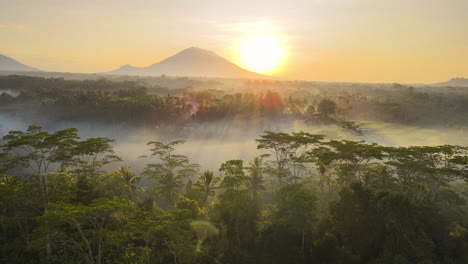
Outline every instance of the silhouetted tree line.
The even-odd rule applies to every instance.
[[[124,80],[65,80],[61,78],[46,78],[11,75],[13,76],[0,76],[0,91],[14,90],[19,96],[13,96],[5,92],[0,94],[0,103],[23,110],[26,104],[29,108],[36,107],[40,116],[45,117],[52,121],[66,121],[70,120],[110,122],[124,123],[128,125],[155,125],[171,123],[179,125],[192,121],[213,121],[237,118],[250,119],[270,119],[304,120],[310,123],[335,123],[340,120],[371,121],[380,121],[407,124],[463,127],[468,124],[468,103],[468,88],[454,88],[408,87],[401,85],[368,85],[318,84],[303,82],[246,82],[243,89],[199,89],[188,87],[181,89],[173,89],[147,83],[140,79]],[[198,85],[206,84],[223,86],[222,81],[197,80]]]

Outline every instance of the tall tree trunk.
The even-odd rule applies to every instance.
[[[94,264],[94,258],[90,243],[89,242],[89,241],[84,234],[81,229],[79,225],[79,224],[76,223],[75,226],[79,232],[84,242],[85,242],[88,253],[88,259],[90,264]]]
[[[302,238],[301,249],[304,254],[305,239],[305,233],[303,229],[302,231]]]
[[[42,184],[42,197],[44,209],[44,215],[47,215],[48,211],[48,202],[49,204],[48,196],[49,192],[47,175],[44,173],[40,173],[39,175],[40,181]],[[51,250],[50,233],[49,222],[47,218],[45,219],[46,233],[46,262],[50,264]]]
[[[101,264],[102,254],[102,237],[99,238],[98,246],[97,259],[97,263],[100,264]]]

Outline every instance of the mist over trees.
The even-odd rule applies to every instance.
[[[10,75],[0,77],[0,118],[10,117],[0,124],[0,262],[7,263],[389,263],[468,263],[468,208],[467,203],[468,149],[463,142],[468,120],[466,115],[468,94],[467,88],[417,86],[413,87],[396,84],[334,84],[307,82],[159,77],[115,77],[111,79],[75,80]],[[403,133],[415,128],[456,131],[455,144],[388,144],[368,139],[372,132],[366,124],[396,124],[408,127]],[[110,138],[109,130],[121,130],[119,135],[136,131],[131,147],[124,145],[125,137]],[[16,120],[34,125],[12,130],[8,120]],[[84,132],[82,124],[91,124],[104,133]],[[235,155],[230,143],[252,156]],[[198,139],[197,149],[190,151],[183,148]],[[229,132],[238,137],[238,141],[227,142]],[[138,162],[127,159],[129,153],[139,156]],[[252,140],[252,145],[240,145],[245,140]]]
[[[74,121],[122,124],[132,127],[151,127],[163,125],[184,126],[193,122],[206,122],[239,118],[261,122],[271,122],[275,120],[303,120],[311,124],[335,123],[341,120],[385,122],[432,127],[446,127],[462,129],[468,125],[468,119],[464,113],[467,111],[468,89],[461,87],[409,87],[397,84],[389,85],[353,84],[334,84],[305,82],[205,79],[171,78],[164,77],[109,80],[105,79],[89,80],[66,80],[62,78],[50,78],[19,76],[0,76],[0,99],[2,112],[29,113],[28,118],[35,122],[39,119],[44,123]]]
[[[219,171],[204,170],[179,153],[178,148],[184,141],[163,142],[153,141],[147,144],[150,155],[142,158],[148,163],[140,174],[125,166],[114,153],[111,138],[80,139],[74,128],[48,132],[37,126],[31,126],[25,131],[11,131],[3,137],[0,155],[1,260],[5,263],[310,263],[466,263],[468,256],[467,210],[468,148],[454,145],[402,147],[390,147],[362,141],[334,140],[306,132],[288,133],[266,132],[257,138],[258,148],[264,150],[264,154],[250,161],[229,160],[219,165]],[[117,162],[121,165],[117,170],[106,170],[106,164]]]

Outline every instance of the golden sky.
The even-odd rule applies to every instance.
[[[273,36],[285,51],[280,65],[271,75],[290,79],[376,82],[427,83],[444,81],[453,77],[468,77],[468,0],[292,0],[288,1],[220,0],[131,0],[79,0],[0,0],[0,53],[14,58],[30,66],[50,71],[83,72],[100,72],[113,70],[125,64],[137,66],[147,66],[189,47],[195,46],[210,50],[242,66],[248,67],[239,52],[241,44],[256,35]]]

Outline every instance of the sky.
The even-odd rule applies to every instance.
[[[331,0],[235,0],[134,0],[130,1],[118,0],[0,0],[0,54],[7,55],[27,65],[49,71],[78,72],[94,73],[113,70],[125,64],[142,67],[147,66],[164,59],[184,49],[194,46],[210,50],[243,67],[248,66],[242,59],[239,48],[245,41],[258,35],[266,35],[274,37],[284,50],[280,64],[270,75],[288,79],[348,81],[352,82],[429,83],[445,81],[453,77],[468,77],[468,0]]]

